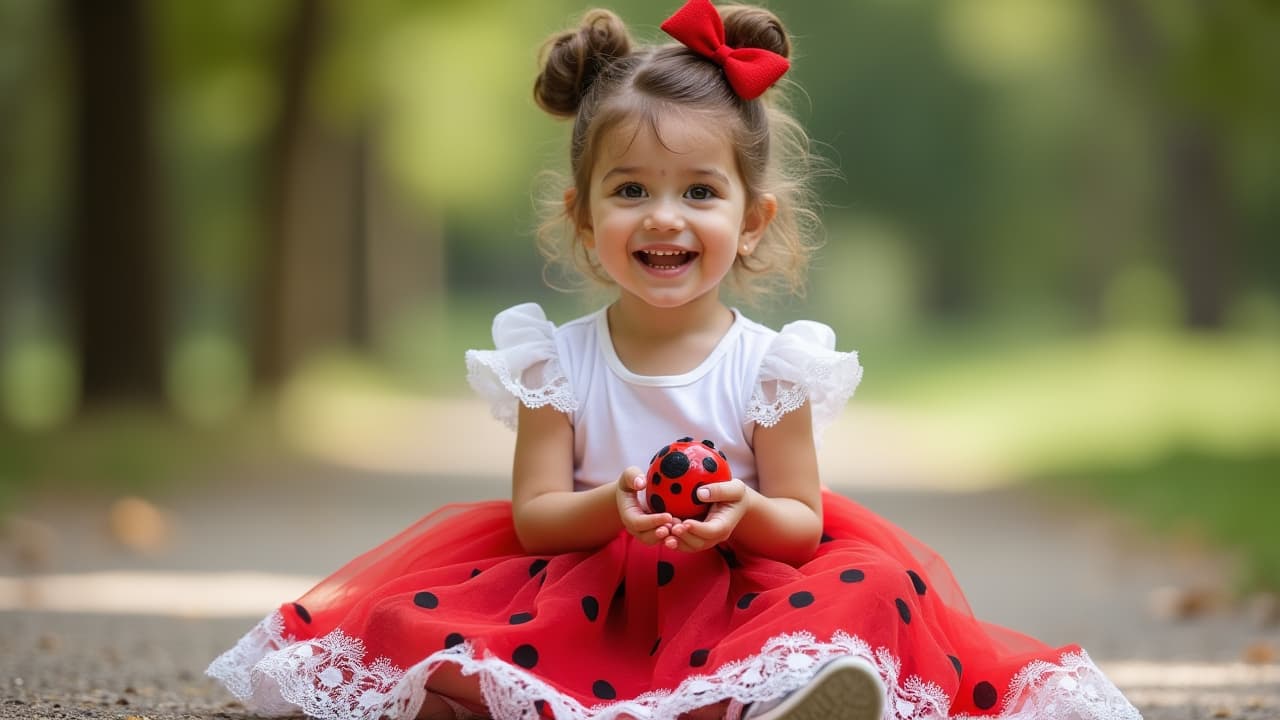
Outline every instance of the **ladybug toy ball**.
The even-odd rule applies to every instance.
[[[647,472],[647,488],[641,494],[641,502],[650,513],[667,512],[678,518],[700,520],[709,512],[710,504],[697,499],[696,491],[704,485],[731,480],[732,476],[726,456],[709,440],[695,441],[687,436],[660,449],[652,460]]]

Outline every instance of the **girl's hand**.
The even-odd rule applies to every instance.
[[[642,469],[632,466],[623,471],[617,482],[616,497],[618,511],[623,527],[632,535],[648,546],[666,541],[668,547],[675,549],[674,539],[671,535],[674,518],[668,513],[647,513],[640,503],[637,493],[647,485]]]
[[[728,540],[747,511],[750,498],[746,484],[737,478],[728,481],[706,485],[699,489],[699,499],[704,502],[713,503],[707,516],[702,520],[685,520],[675,525],[671,531],[677,542],[677,548],[687,552],[698,552]]]

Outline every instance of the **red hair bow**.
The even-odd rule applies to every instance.
[[[791,66],[784,56],[762,48],[731,48],[725,44],[725,31],[719,13],[709,0],[689,0],[686,4],[661,25],[661,29],[693,51],[710,59],[722,67],[730,85],[737,95],[745,100],[754,100],[775,83]]]

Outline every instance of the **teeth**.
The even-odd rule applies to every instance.
[[[677,250],[649,250],[643,251],[647,254],[659,256],[669,256],[686,254],[687,251]]]

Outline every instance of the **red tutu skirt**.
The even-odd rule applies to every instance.
[[[806,683],[824,660],[854,654],[877,667],[888,690],[886,719],[993,717],[1044,720],[1111,720],[1141,717],[1079,647],[1052,648],[1023,635],[975,619],[943,559],[905,532],[847,498],[824,492],[824,539],[813,559],[799,568],[721,547],[695,555],[643,545],[624,533],[599,550],[550,556],[528,556],[515,537],[509,501],[446,506],[351,563],[266,618],[208,669],[251,709],[264,715],[305,714],[327,719],[413,718],[424,700],[428,676],[445,663],[455,663],[464,675],[478,675],[490,714],[499,720],[546,717],[562,720],[630,718],[674,720],[682,713],[728,700],[731,717],[747,703],[779,696]]]

